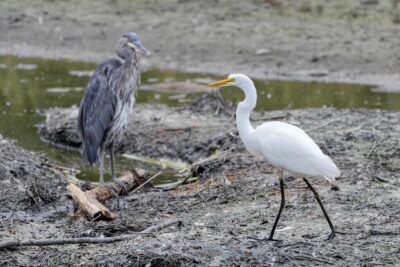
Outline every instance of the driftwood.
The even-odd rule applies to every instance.
[[[154,233],[171,225],[176,224],[181,222],[178,218],[173,220],[167,221],[150,227],[139,232],[133,234],[116,236],[112,237],[95,238],[91,237],[75,238],[46,239],[40,239],[36,240],[32,239],[22,241],[16,240],[11,240],[0,242],[0,250],[8,249],[16,247],[27,246],[42,246],[61,245],[76,244],[93,243],[91,244],[100,243],[110,243],[122,241],[130,239],[137,236],[139,234],[150,234]]]
[[[90,219],[95,220],[115,220],[117,216],[101,203],[102,202],[115,196],[127,194],[129,192],[142,185],[146,180],[143,176],[145,171],[139,170],[133,170],[123,176],[115,181],[112,181],[106,184],[84,192],[77,186],[73,183],[71,183],[67,186],[67,190],[70,192],[72,197],[78,205],[80,210]]]

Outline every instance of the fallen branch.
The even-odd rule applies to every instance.
[[[146,157],[139,156],[137,155],[124,153],[122,156],[128,159],[129,159],[155,165],[159,166],[164,169],[169,168],[180,172],[189,168],[188,164],[184,163],[180,161],[175,161],[163,159],[158,159]]]
[[[71,193],[72,197],[78,205],[81,211],[90,219],[103,219],[112,220],[116,219],[116,215],[110,211],[102,204],[99,201],[96,197],[96,194],[91,190],[84,192],[78,187],[72,183],[67,186],[67,190]]]
[[[11,240],[0,242],[0,250],[24,246],[48,246],[57,245],[80,244],[89,244],[110,243],[122,241],[130,239],[135,237],[139,234],[151,234],[167,227],[174,224],[181,222],[180,218],[172,220],[155,225],[136,233],[127,235],[122,235],[113,237],[93,238],[95,237],[72,238],[48,239],[40,239],[36,240],[32,239],[20,241],[18,240]]]
[[[169,226],[176,223],[180,223],[181,221],[178,219],[174,219],[176,220],[167,221],[163,223],[155,225],[141,231],[140,233],[144,234],[148,234],[156,232]]]
[[[305,130],[306,133],[313,131],[318,130],[327,126],[333,123],[337,122],[336,119],[335,121],[331,121],[321,125],[315,127],[310,129]]]
[[[376,230],[372,229],[369,231],[369,235],[382,235],[386,236],[395,235],[399,235],[400,233],[398,230],[390,230],[386,231],[382,230]]]
[[[131,194],[135,193],[137,191],[153,180],[157,177],[163,172],[160,171],[154,175],[143,183],[137,187],[131,192],[129,193]]]
[[[117,216],[101,203],[102,202],[115,196],[127,194],[127,193],[144,184],[147,180],[143,177],[145,171],[135,170],[129,172],[122,177],[114,181],[114,180],[106,184],[84,192],[77,186],[73,183],[71,183],[67,186],[67,190],[70,192],[72,197],[78,205],[81,211],[91,220],[95,219],[96,220],[114,220]]]

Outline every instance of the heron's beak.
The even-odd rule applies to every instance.
[[[138,41],[134,43],[129,42],[128,44],[131,48],[136,49],[137,49],[143,53],[144,54],[148,56],[151,54],[149,50],[148,50]]]
[[[211,83],[208,84],[208,86],[213,87],[220,86],[224,86],[228,84],[229,82],[233,82],[236,80],[233,78],[227,78],[225,79]]]

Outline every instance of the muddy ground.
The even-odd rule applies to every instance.
[[[307,190],[301,179],[287,175],[285,179],[288,204],[284,211],[276,236],[283,243],[273,243],[255,240],[268,235],[279,206],[279,187],[272,168],[245,152],[234,128],[234,119],[229,106],[224,107],[224,112],[196,112],[199,106],[195,103],[188,106],[170,109],[163,106],[138,105],[136,118],[126,136],[126,141],[119,148],[120,152],[138,153],[145,156],[174,158],[190,162],[207,157],[216,150],[227,151],[222,158],[201,165],[202,182],[167,191],[145,190],[133,195],[112,200],[107,203],[119,217],[113,222],[90,222],[75,218],[72,201],[68,200],[64,187],[49,188],[57,197],[38,205],[26,199],[16,202],[12,198],[2,197],[2,207],[11,207],[2,210],[2,238],[106,237],[137,232],[175,217],[183,222],[178,225],[173,225],[152,235],[140,235],[130,240],[111,244],[95,245],[72,245],[35,248],[22,248],[15,251],[2,251],[0,261],[4,265],[59,265],[72,264],[113,266],[130,264],[144,266],[149,263],[163,265],[209,265],[213,266],[252,265],[277,266],[392,266],[400,264],[399,234],[400,224],[399,202],[400,114],[396,112],[373,110],[304,109],[254,113],[252,119],[255,125],[267,119],[277,119],[289,122],[305,129],[324,151],[332,157],[342,171],[342,175],[338,180],[339,191],[328,182],[321,179],[311,179],[318,189],[337,228],[348,233],[330,242],[324,241],[329,233],[329,228],[311,192]],[[55,143],[78,145],[75,134],[75,117],[78,110],[73,109],[52,109],[48,111],[45,126],[41,128],[41,135]],[[47,176],[33,174],[11,175],[17,166],[9,165],[8,178],[0,181],[6,189],[11,178],[21,180],[21,188],[28,188],[30,179],[24,177],[35,177],[40,181],[46,182]],[[152,139],[157,142],[138,141],[139,136]],[[28,159],[32,158],[31,152],[25,152]],[[5,141],[0,144],[10,146],[11,142]],[[136,127],[141,123],[145,123],[146,127]],[[60,175],[55,172],[53,180]],[[218,108],[218,103],[209,109]]]
[[[325,180],[313,179],[337,228],[350,233],[329,242],[324,240],[329,233],[329,228],[311,193],[300,179],[286,175],[287,204],[275,236],[283,243],[271,243],[255,240],[268,235],[279,206],[279,188],[272,168],[246,153],[234,127],[233,108],[214,96],[206,95],[193,104],[173,109],[162,106],[137,106],[135,120],[117,150],[151,157],[175,159],[195,163],[218,151],[225,151],[222,158],[200,164],[193,173],[202,178],[200,183],[185,186],[169,191],[143,190],[134,195],[112,200],[107,203],[119,217],[113,222],[89,222],[74,216],[74,207],[65,190],[67,178],[63,168],[41,155],[20,148],[11,141],[0,137],[0,240],[72,237],[103,237],[134,233],[172,218],[179,218],[183,223],[171,226],[151,235],[139,235],[131,240],[110,244],[31,247],[0,251],[0,266],[91,265],[109,266],[122,265],[183,265],[348,266],[400,266],[400,212],[399,208],[400,130],[400,112],[374,110],[324,109],[287,110],[252,114],[253,125],[269,119],[279,119],[309,130],[309,134],[336,163],[343,173],[338,181],[339,191]],[[7,1],[0,2],[0,53],[51,58],[69,58],[96,62],[113,55],[115,40],[127,29],[137,31],[153,55],[143,61],[144,67],[219,74],[240,71],[259,78],[339,81],[376,84],[381,90],[400,91],[398,46],[400,23],[398,1],[305,1],[254,0],[250,1],[107,1],[92,3],[88,1]],[[40,133],[44,139],[58,145],[79,146],[75,128],[76,109],[50,109]]]
[[[22,1],[6,0],[0,2],[0,30],[3,34],[0,40],[0,54],[6,54],[98,61],[114,56],[114,46],[121,33],[129,30],[136,31],[141,37],[143,44],[153,51],[153,55],[143,63],[146,68],[168,69],[185,72],[216,73],[223,75],[233,72],[241,72],[257,78],[336,81],[376,84],[381,90],[400,91],[400,61],[398,49],[400,45],[400,5],[398,0],[353,1],[343,0],[330,1],[312,0],[261,0],[241,1],[219,0],[192,1],[188,0],[138,0],[134,1],[120,0],[90,2],[73,0],[67,1]]]

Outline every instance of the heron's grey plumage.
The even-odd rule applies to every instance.
[[[116,59],[107,60],[98,65],[87,86],[82,100],[80,106],[78,118],[78,129],[82,139],[82,145],[84,162],[92,165],[100,160],[99,155],[106,149],[110,149],[112,154],[113,144],[119,141],[132,115],[135,97],[140,82],[139,57],[135,46],[129,45],[129,43],[137,43],[141,45],[135,33],[126,33],[117,43],[116,53],[123,61]],[[100,170],[100,179],[102,183],[102,170]],[[114,165],[112,161],[112,171],[114,176]]]

